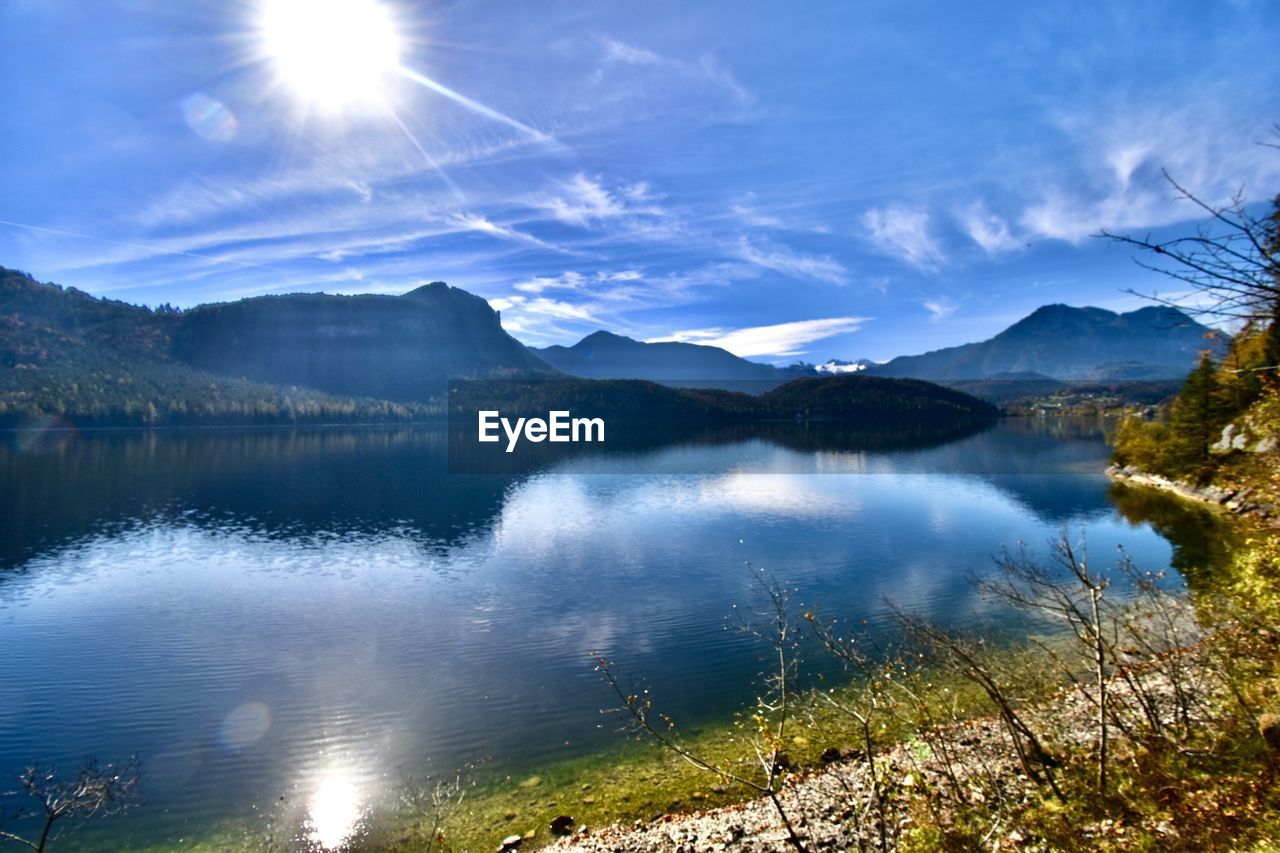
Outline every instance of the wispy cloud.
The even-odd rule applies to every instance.
[[[959,306],[948,297],[943,296],[927,300],[923,303],[923,307],[930,312],[930,320],[933,322],[938,322],[947,318],[954,314]]]
[[[1223,132],[1234,124],[1217,114],[1221,109],[1210,99],[1188,93],[1186,105],[1170,110],[1119,108],[1104,116],[1067,116],[1059,119],[1060,128],[1076,142],[1078,159],[1060,180],[1043,182],[1021,215],[1020,224],[1033,235],[1076,243],[1102,231],[1152,228],[1201,217],[1204,212],[1177,198],[1163,171],[1211,204],[1223,204],[1242,188],[1252,197],[1263,197],[1280,175],[1280,158],[1256,141],[1268,138],[1267,120],[1258,120],[1254,131]]]
[[[567,254],[579,254],[572,250],[549,243],[533,235],[518,230],[512,227],[494,223],[486,217],[477,213],[454,213],[448,219],[465,230],[489,234],[498,238]]]
[[[609,37],[600,38],[603,66],[618,65],[645,67],[666,72],[693,81],[711,85],[727,94],[740,105],[745,106],[754,102],[754,95],[741,84],[731,70],[710,53],[704,54],[694,61],[688,61],[668,56]]]
[[[807,345],[833,336],[857,331],[871,318],[847,316],[843,317],[816,319],[728,330],[719,328],[677,331],[665,337],[651,339],[651,342],[673,341],[700,344],[720,347],[742,357],[761,356],[787,357],[805,355]]]
[[[528,198],[527,202],[531,207],[544,211],[562,223],[582,228],[588,228],[613,220],[663,217],[666,212],[646,182],[626,183],[610,187],[600,179],[578,173],[551,191],[538,193]]]
[[[997,255],[1017,249],[1023,245],[1011,232],[1008,224],[1003,218],[990,212],[982,201],[975,201],[960,211],[958,218],[965,233],[989,255]]]
[[[643,275],[639,270],[628,269],[617,271],[598,271],[593,275],[588,276],[576,271],[567,271],[555,276],[537,276],[515,283],[512,288],[519,291],[535,294],[550,290],[579,291],[593,284],[606,284],[620,282],[635,282],[643,280]]]
[[[926,210],[899,204],[891,204],[881,208],[873,208],[863,213],[862,222],[872,243],[882,251],[921,269],[935,269],[942,260],[942,253],[929,231],[930,217]]]
[[[848,271],[841,262],[829,256],[804,254],[780,244],[757,245],[744,236],[739,238],[736,247],[736,255],[743,260],[763,268],[775,271],[784,275],[808,278],[835,284],[845,284],[848,279]]]

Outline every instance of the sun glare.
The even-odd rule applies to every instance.
[[[385,77],[399,66],[401,45],[392,9],[378,0],[263,0],[258,24],[263,51],[274,66],[281,81],[309,106],[328,111],[336,111],[378,98]]]
[[[351,779],[341,774],[331,774],[324,778],[308,802],[310,840],[325,850],[337,849],[353,834],[364,814],[359,791]]]

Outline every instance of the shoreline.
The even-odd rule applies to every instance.
[[[915,837],[917,799],[929,791],[955,790],[974,809],[991,808],[1000,803],[1049,801],[1049,791],[1028,778],[1015,758],[1008,730],[997,715],[989,714],[943,725],[878,751],[872,761],[861,755],[797,774],[779,795],[808,850],[876,849],[886,839],[893,850],[905,842],[929,843],[927,838]],[[583,826],[544,849],[582,853],[660,853],[664,851],[791,851],[787,833],[769,799],[762,796],[731,805],[598,828]],[[1040,730],[1051,733],[1067,763],[1085,764],[1096,746],[1095,707],[1077,690],[1067,687],[1027,710],[1027,719]],[[1161,837],[1176,843],[1180,833],[1165,821],[1139,819],[1126,824],[1098,817],[1079,826],[1080,839],[1100,845],[1122,844],[1140,837]],[[1017,849],[1037,841],[1015,827],[990,839],[996,849]],[[1156,693],[1161,705],[1173,705],[1177,687],[1161,677]],[[1123,676],[1116,674],[1109,681],[1117,699],[1131,698]],[[1194,668],[1194,646],[1177,652]],[[1134,748],[1125,738],[1114,737],[1113,747]]]
[[[1280,528],[1280,509],[1269,504],[1251,501],[1253,490],[1247,486],[1235,489],[1210,485],[1199,486],[1142,471],[1133,466],[1123,466],[1112,464],[1105,469],[1106,476],[1113,482],[1132,487],[1155,489],[1201,505],[1209,506],[1238,517],[1250,519],[1274,528]]]

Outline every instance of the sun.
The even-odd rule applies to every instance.
[[[400,65],[401,42],[392,10],[380,0],[261,0],[257,25],[263,55],[269,60],[281,82],[309,107],[322,111],[335,112],[379,99],[386,78]]]

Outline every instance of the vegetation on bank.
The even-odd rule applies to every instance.
[[[1217,365],[1205,354],[1172,403],[1160,409],[1153,418],[1132,414],[1120,422],[1113,440],[1116,463],[1153,474],[1197,484],[1248,485],[1276,499],[1279,469],[1276,464],[1280,424],[1280,384],[1267,377],[1275,358],[1272,329],[1250,326],[1236,336],[1229,356]]]

